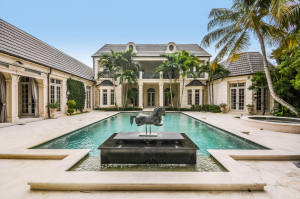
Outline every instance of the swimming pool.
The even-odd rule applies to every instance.
[[[200,121],[181,113],[166,113],[165,117],[163,117],[163,127],[152,126],[152,132],[175,132],[186,133],[200,149],[197,153],[198,157],[204,159],[211,159],[210,155],[207,150],[210,149],[245,149],[249,150],[264,149],[268,149],[265,147],[257,144],[238,136],[232,134]],[[33,149],[91,149],[90,154],[89,152],[90,159],[86,161],[90,164],[94,164],[92,159],[96,162],[100,153],[97,147],[103,143],[111,134],[123,131],[137,131],[141,132],[145,131],[145,126],[138,127],[134,124],[131,126],[129,121],[130,115],[137,115],[140,113],[120,113],[113,116],[80,129],[37,146]],[[213,158],[209,164],[218,164]],[[82,161],[82,165],[86,164]]]

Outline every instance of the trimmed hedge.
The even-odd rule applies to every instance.
[[[134,109],[130,107],[126,107],[123,109],[124,108],[119,108],[119,111],[131,111],[144,110],[141,108],[134,108]],[[93,110],[97,110],[110,111],[118,111],[118,109],[116,108],[96,108]]]
[[[69,90],[70,94],[68,97],[68,100],[74,100],[76,104],[73,109],[80,110],[81,113],[82,112],[85,106],[85,98],[86,100],[85,92],[85,88],[83,83],[79,81],[69,78],[67,81],[67,90]]]
[[[220,107],[217,105],[192,105],[191,108],[192,111],[203,111],[215,113],[221,113]]]
[[[178,108],[174,108],[174,109],[169,107],[165,109],[167,110],[165,111],[179,111],[179,109]],[[185,108],[180,108],[180,111],[193,111],[191,109]]]

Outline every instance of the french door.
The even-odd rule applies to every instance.
[[[257,102],[256,107],[257,111],[265,111],[269,110],[269,98],[268,91],[265,89],[260,88],[257,93]]]
[[[233,83],[235,84],[230,84],[230,106],[231,110],[238,111],[243,111],[245,108],[245,83]]]
[[[147,102],[148,106],[149,107],[154,107],[155,105],[155,93],[153,92],[148,92],[147,95],[148,95],[147,99],[148,103]]]
[[[34,116],[35,108],[35,104],[34,100],[32,96],[31,83],[29,82],[21,82],[21,92],[20,96],[21,98],[20,102],[21,106],[20,115],[23,116]]]

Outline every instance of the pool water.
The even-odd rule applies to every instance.
[[[137,115],[140,113],[121,113],[101,121],[95,123],[40,145],[33,148],[36,149],[91,149],[89,156],[85,158],[72,168],[72,170],[84,171],[85,170],[103,170],[107,171],[112,170],[143,170],[156,171],[161,169],[166,171],[166,165],[154,166],[148,165],[128,165],[110,165],[103,167],[100,166],[100,152],[97,148],[108,138],[114,133],[122,131],[132,131],[145,132],[145,126],[137,127],[135,123],[131,126],[130,123],[130,115]],[[171,165],[172,171],[177,170],[182,170],[183,167],[188,171],[206,171],[208,166],[213,167],[212,171],[226,171],[215,159],[213,159],[207,151],[209,149],[245,149],[250,150],[263,149],[267,149],[267,148],[222,130],[198,120],[192,118],[181,113],[166,113],[165,117],[163,117],[163,127],[152,126],[152,132],[175,132],[186,133],[200,149],[197,153],[200,165],[193,166],[185,165]]]

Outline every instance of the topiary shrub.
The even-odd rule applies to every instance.
[[[79,81],[69,78],[67,81],[67,90],[69,90],[70,94],[68,97],[68,100],[73,100],[77,103],[76,104],[73,108],[77,110],[81,110],[79,111],[82,112],[85,106],[85,97],[86,99],[85,92],[85,88],[83,83]]]
[[[67,112],[71,115],[75,112],[74,106],[75,108],[76,104],[74,100],[67,100],[69,101],[65,104],[69,107],[68,108]]]

